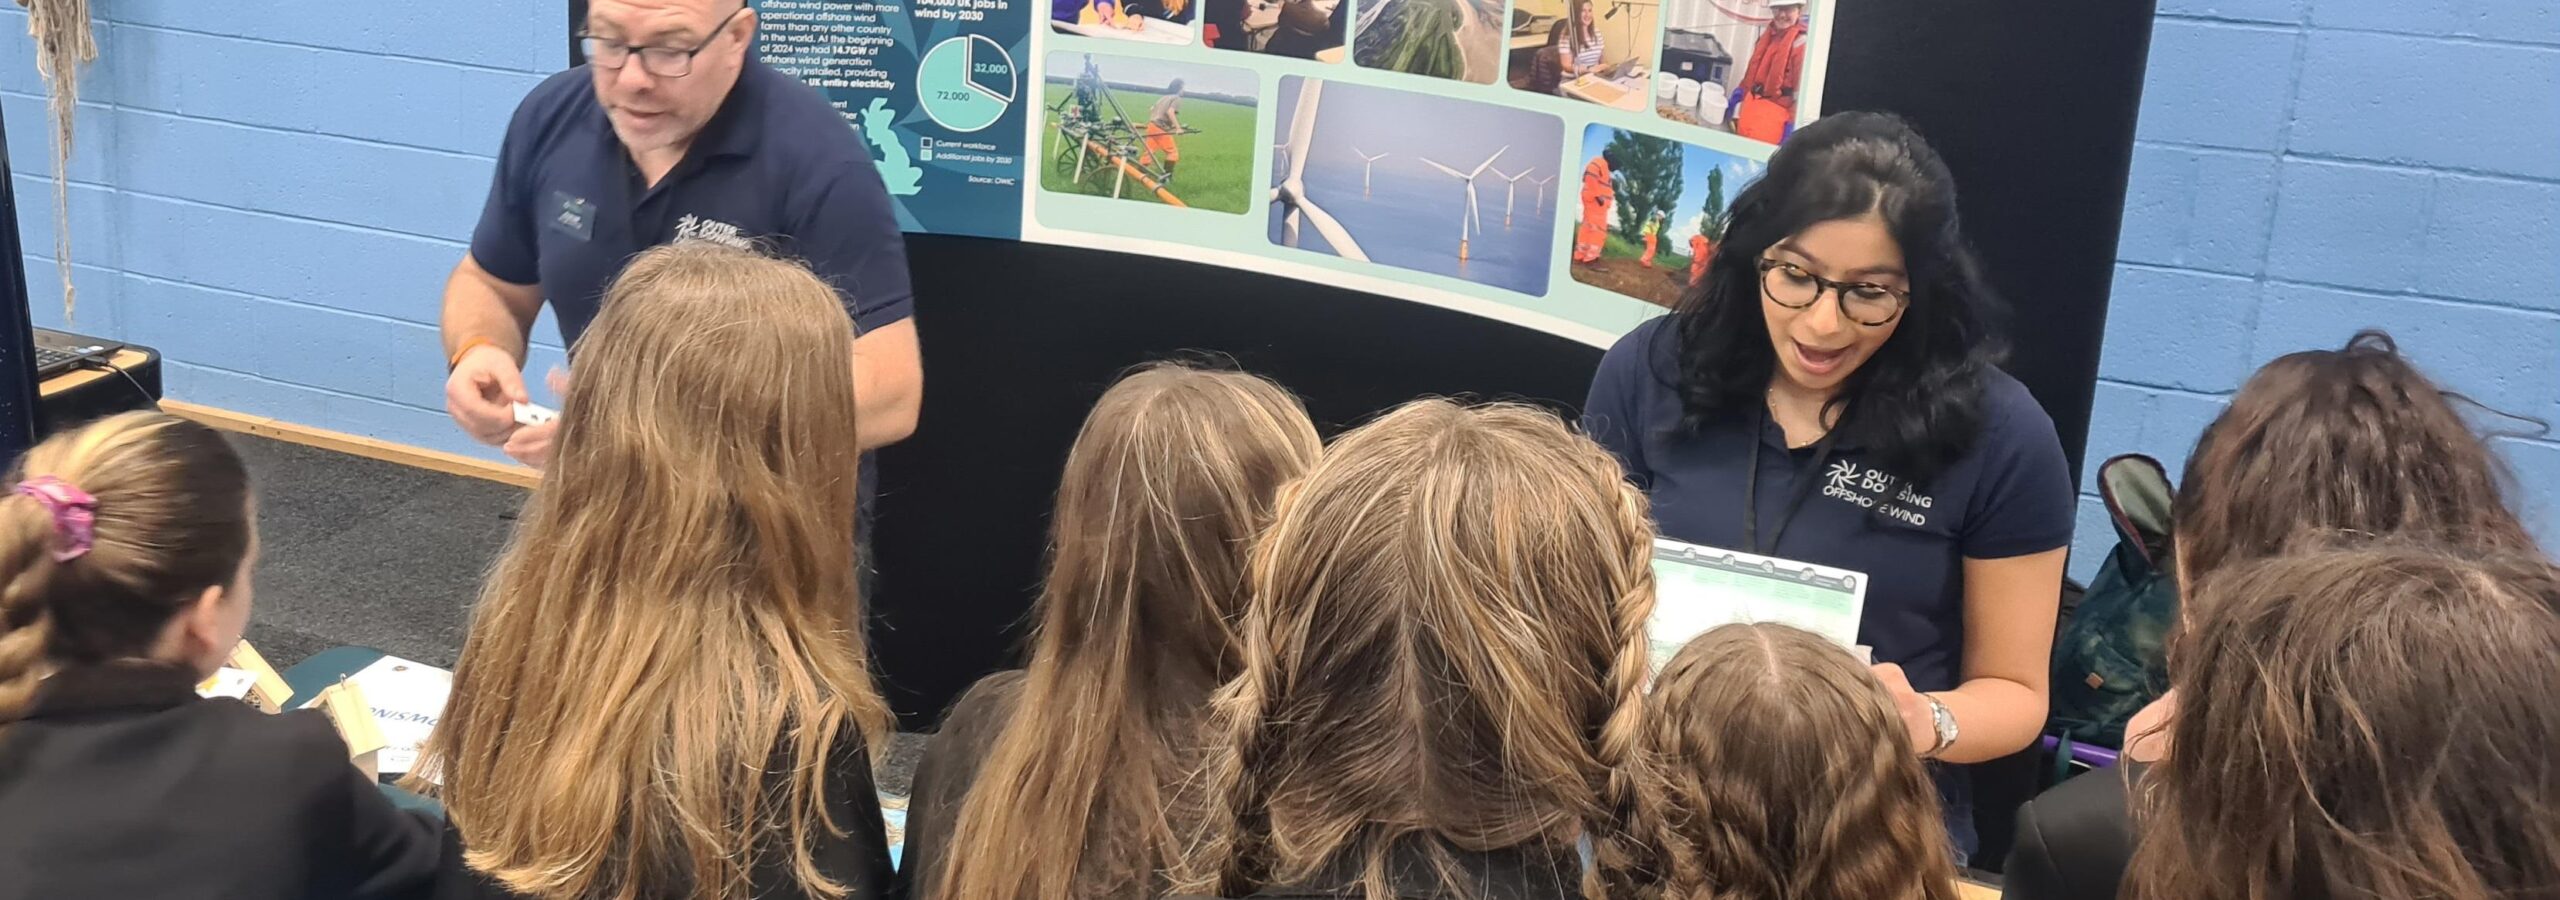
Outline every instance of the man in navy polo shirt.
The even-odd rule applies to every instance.
[[[688,239],[761,246],[804,261],[839,292],[858,335],[854,343],[858,442],[864,451],[901,440],[914,429],[922,391],[920,355],[903,241],[885,187],[857,134],[816,91],[750,57],[757,16],[739,0],[593,0],[581,36],[589,64],[553,76],[527,95],[510,122],[482,216],[467,253],[447,281],[441,334],[451,369],[445,392],[450,415],[473,437],[537,468],[547,460],[555,425],[518,426],[510,404],[527,400],[522,370],[527,338],[543,303],[551,304],[573,358],[577,339],[598,312],[602,292],[631,256],[651,246]],[[873,477],[864,466],[865,496]]]

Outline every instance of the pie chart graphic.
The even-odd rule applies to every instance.
[[[994,124],[1016,100],[1020,79],[1016,63],[1002,46],[981,35],[965,35],[947,39],[933,46],[919,62],[917,91],[922,109],[935,123],[957,132],[974,132]]]

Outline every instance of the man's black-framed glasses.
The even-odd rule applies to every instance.
[[[1771,301],[1789,309],[1804,310],[1816,304],[1827,290],[1837,298],[1844,317],[1858,324],[1872,327],[1892,323],[1907,307],[1910,298],[1905,290],[1870,282],[1846,282],[1827,279],[1794,264],[1764,257],[1758,264],[1765,294]]]
[[[637,56],[644,71],[658,77],[677,78],[689,75],[695,58],[721,36],[728,24],[748,7],[742,5],[717,23],[710,31],[710,36],[691,48],[645,46],[635,47],[621,41],[597,36],[582,31],[578,36],[587,59],[592,65],[609,70],[618,70],[624,67],[632,57]]]

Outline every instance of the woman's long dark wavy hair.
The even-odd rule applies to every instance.
[[[1909,125],[1894,115],[1862,112],[1828,116],[1796,132],[1771,158],[1765,175],[1743,190],[1732,206],[1728,232],[1705,277],[1689,291],[1676,314],[1677,378],[1687,428],[1760,408],[1777,361],[1764,319],[1762,278],[1758,263],[1773,245],[1821,222],[1877,216],[1900,246],[1909,278],[1910,301],[1893,336],[1849,378],[1834,400],[1842,440],[1870,448],[1878,465],[1921,485],[1969,450],[1982,424],[1982,376],[2001,359],[2004,349],[1987,323],[1998,303],[1961,231],[1954,181],[1943,161]]]

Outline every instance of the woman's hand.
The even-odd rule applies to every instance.
[[[1912,743],[1914,754],[1926,754],[1937,745],[1938,739],[1935,715],[1926,697],[1914,689],[1900,666],[1891,662],[1872,665],[1873,673],[1893,700],[1898,714]]]

